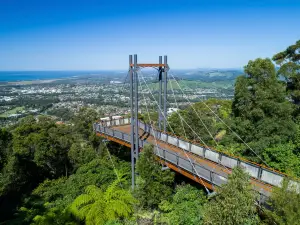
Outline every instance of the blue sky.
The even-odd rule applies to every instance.
[[[167,54],[170,68],[241,68],[250,60],[259,57],[270,57],[300,39],[300,0],[253,0],[249,1],[193,0],[130,0],[126,1],[62,0],[0,0],[0,70],[87,70],[110,69],[126,69],[128,64],[128,55],[138,53],[139,62],[157,62],[159,55]]]

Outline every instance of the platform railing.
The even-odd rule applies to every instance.
[[[243,167],[249,173],[251,177],[263,182],[271,185],[280,187],[285,176],[285,175],[273,170],[251,162],[232,156],[226,154],[198,144],[189,142],[181,138],[157,130],[150,125],[139,121],[139,128],[152,135],[159,140],[189,152],[206,159],[222,165],[226,167],[231,169],[239,165]],[[118,120],[106,121],[94,124],[94,130],[120,139],[125,141],[130,142],[130,135],[108,128],[112,126],[125,125],[131,122],[130,118],[123,118]],[[204,172],[207,168],[202,171],[206,180],[207,180],[218,186],[223,180],[228,179],[223,175],[221,175],[214,172],[209,173],[210,180],[208,177],[208,172]],[[175,153],[164,149],[162,150],[164,156],[168,154],[169,158],[163,158],[164,160],[174,163],[174,157],[172,158],[171,155]],[[290,186],[295,186],[300,193],[300,183],[290,180]],[[145,143],[145,141],[140,140],[140,146],[143,147]],[[204,167],[195,163],[195,168],[202,168]],[[212,178],[220,176],[217,182],[212,181],[214,180]],[[189,168],[194,168],[187,166],[185,169],[191,172]],[[180,162],[185,162],[183,157]],[[178,160],[176,166],[180,161]],[[173,162],[169,161],[173,159]]]

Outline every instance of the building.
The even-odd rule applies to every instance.
[[[173,113],[178,111],[180,109],[176,108],[168,108],[167,112],[167,116],[169,116]]]

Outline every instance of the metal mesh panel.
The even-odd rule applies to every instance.
[[[109,128],[106,128],[106,133],[111,136],[113,136],[113,130]]]
[[[155,146],[154,145],[153,151],[155,155],[158,155],[159,151],[159,147]]]
[[[226,156],[224,155],[222,155],[221,162],[221,164],[230,168],[235,168],[233,167],[237,166],[237,160]]]
[[[139,122],[139,127],[143,130],[145,130],[145,124],[143,122]]]
[[[215,162],[219,162],[219,153],[211,151],[212,150],[206,149],[205,154],[205,158],[206,158]]]
[[[227,178],[224,177],[220,175],[213,173],[213,177],[212,175],[213,179],[213,183],[219,186],[220,186],[225,183],[227,182]]]
[[[177,155],[174,154],[166,150],[165,151],[165,159],[175,164],[177,164]]]
[[[99,132],[104,133],[104,127],[103,127],[99,125]]]
[[[154,130],[153,128],[150,128],[149,132],[153,137],[155,135]]]
[[[114,132],[114,136],[120,139],[122,139],[122,133],[118,131],[115,130]]]
[[[258,178],[259,167],[252,165],[249,164],[244,162],[241,162],[241,166],[244,167],[247,172],[253,177]]]
[[[139,146],[142,147],[144,146],[144,141],[143,141],[139,139]]]
[[[123,135],[125,141],[131,142],[130,141],[130,135],[124,133],[124,137]]]
[[[199,155],[203,157],[204,156],[203,152],[203,148],[199,146],[195,145],[192,144],[191,147],[191,152],[193,152],[195,154]]]
[[[179,147],[188,151],[189,151],[189,148],[190,144],[189,143],[185,141],[179,140],[179,146],[178,144]]]
[[[193,168],[189,160],[181,158],[182,157],[179,157],[179,161],[178,165],[182,168],[191,172],[193,172]]]
[[[164,150],[158,147],[155,147],[154,150],[155,150],[155,154],[160,157],[163,158],[164,158],[163,151],[164,153]]]
[[[167,142],[167,134],[161,133],[160,140],[165,141],[163,142]]]
[[[170,136],[168,136],[168,143],[173,145],[177,146],[177,141],[178,139],[174,137]]]
[[[147,124],[145,124],[145,132],[149,133],[149,125]]]
[[[261,179],[262,180],[268,183],[276,186],[280,186],[283,179],[283,177],[279,175],[273,173],[265,170],[263,168]]]
[[[204,178],[209,181],[211,181],[210,175],[210,171],[204,168],[197,164],[194,164],[195,168],[195,169],[199,175],[199,176]]]
[[[155,134],[155,138],[160,139],[160,132],[155,130],[154,132]]]
[[[150,126],[146,124],[145,131],[149,133],[150,133]]]

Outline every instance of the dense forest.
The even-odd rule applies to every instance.
[[[249,181],[249,175],[240,167],[235,168],[229,178],[229,182],[208,196],[202,187],[169,170],[162,170],[162,166],[156,159],[153,153],[153,146],[146,146],[136,164],[137,184],[135,189],[131,190],[130,150],[96,136],[92,129],[92,123],[100,117],[93,109],[83,108],[71,118],[68,124],[58,124],[50,118],[45,116],[23,118],[17,125],[0,129],[0,224],[103,224],[107,225],[128,224],[167,224],[190,225],[196,224],[217,225],[264,224],[293,225],[300,224],[300,191],[287,185],[286,179],[280,188],[274,188],[271,196],[265,205],[258,205],[257,200],[257,193],[253,190]],[[289,175],[293,180],[300,176],[300,41],[269,59],[256,59],[248,63],[244,69],[246,75],[238,77],[235,84],[235,93],[233,101],[212,99],[197,103],[179,112],[192,127],[181,124],[178,114],[173,114],[169,119],[170,125],[176,134],[197,141],[197,138],[191,129],[195,130],[208,144],[222,151],[242,156],[262,164],[266,164]],[[274,63],[278,65],[279,69],[275,67]]]

